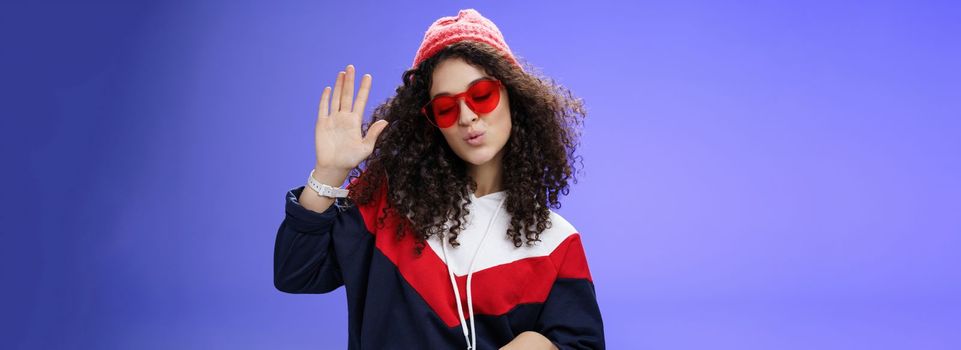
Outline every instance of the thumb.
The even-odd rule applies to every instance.
[[[387,127],[388,123],[386,120],[379,120],[372,124],[368,130],[366,135],[363,140],[364,144],[371,148],[375,145],[376,141],[383,130]]]

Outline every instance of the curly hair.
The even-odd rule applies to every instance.
[[[371,155],[350,172],[350,200],[358,204],[364,204],[376,200],[375,195],[386,192],[386,204],[377,225],[382,228],[388,208],[395,208],[395,213],[407,213],[408,220],[399,220],[395,238],[401,239],[409,227],[415,235],[415,251],[418,256],[431,236],[449,234],[449,243],[458,247],[457,236],[464,228],[471,193],[477,189],[477,183],[467,174],[467,163],[454,153],[439,130],[421,113],[420,108],[428,102],[433,69],[444,59],[460,58],[503,82],[508,93],[512,127],[504,152],[502,185],[506,193],[505,207],[511,218],[507,234],[517,248],[522,246],[522,235],[529,246],[540,240],[539,235],[551,225],[549,207],[560,208],[559,194],[568,195],[570,179],[577,183],[575,174],[582,157],[575,155],[585,114],[582,101],[556,82],[533,73],[534,67],[524,62],[524,70],[509,62],[495,49],[485,44],[465,41],[448,46],[430,58],[403,73],[403,84],[396,88],[396,95],[375,108],[370,122],[362,127],[366,131],[373,122],[384,118],[390,124],[381,134]],[[390,191],[381,188],[386,185]]]

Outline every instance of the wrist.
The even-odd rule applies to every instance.
[[[334,168],[319,166],[315,166],[312,176],[318,182],[334,187],[340,187],[346,179],[351,169],[346,169]]]

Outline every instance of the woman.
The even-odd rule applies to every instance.
[[[411,68],[405,72],[395,96],[376,108],[363,136],[361,119],[373,78],[364,74],[354,100],[355,68],[349,64],[337,77],[333,88],[323,90],[315,130],[317,162],[305,185],[286,192],[286,216],[279,229],[275,246],[275,287],[287,293],[325,293],[345,285],[349,312],[349,349],[449,349],[603,349],[603,326],[579,232],[549,207],[559,208],[558,194],[566,194],[576,161],[573,153],[584,112],[581,103],[566,89],[523,70],[495,25],[472,9],[439,19],[428,29]],[[336,187],[351,176],[346,189]]]

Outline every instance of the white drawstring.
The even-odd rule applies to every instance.
[[[472,301],[472,283],[473,266],[489,233],[493,223],[498,215],[506,197],[499,202],[498,207],[490,220],[483,236],[468,267],[467,284],[466,295],[467,293],[468,312],[470,320],[470,336],[468,333],[466,322],[462,309],[458,289],[453,271],[450,266],[449,260],[447,254],[445,242],[442,240],[441,244],[444,257],[444,262],[447,267],[452,286],[454,290],[455,300],[457,304],[457,309],[468,350],[476,349],[476,332]]]
[[[454,275],[449,265],[446,250],[446,243],[442,241],[442,249],[444,257],[445,263],[447,267],[452,285],[454,286],[454,290],[455,300],[457,304],[457,310],[458,314],[462,327],[465,339],[468,344],[468,350],[470,350],[471,346],[468,334],[468,331],[464,324],[465,320],[461,306],[461,300],[459,296],[459,291],[457,287]]]

